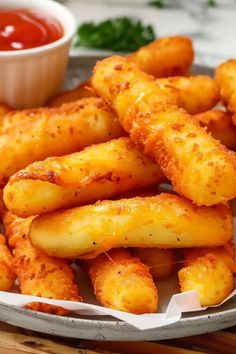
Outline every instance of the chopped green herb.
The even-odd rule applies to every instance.
[[[93,22],[88,22],[83,24],[78,28],[77,33],[77,38],[74,47],[86,47],[109,50],[116,52],[124,52],[124,53],[136,51],[141,47],[151,42],[155,39],[155,34],[152,25],[145,25],[139,20],[134,19],[127,17],[120,17],[108,20],[96,24]]]
[[[216,5],[216,0],[208,0],[208,6],[215,7]]]
[[[152,1],[148,2],[148,5],[155,7],[162,8],[164,7],[164,2],[161,0],[150,0]]]
[[[159,8],[163,8],[165,5],[165,1],[163,0],[150,0],[148,3],[148,5]],[[214,7],[216,6],[216,0],[206,0],[207,3],[209,5],[207,6]]]

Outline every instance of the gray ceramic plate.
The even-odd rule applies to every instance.
[[[108,317],[87,317],[83,316],[77,317],[64,317],[49,315],[12,306],[0,303],[0,321],[6,322],[13,325],[36,331],[60,336],[85,339],[100,340],[115,340],[120,341],[131,340],[158,340],[175,338],[205,333],[216,331],[225,328],[236,325],[236,299],[234,298],[219,308],[201,312],[190,313],[183,316],[181,320],[174,324],[166,326],[161,328],[142,331],[138,330],[127,324]]]
[[[23,309],[10,305],[0,303],[0,321],[1,321],[24,328],[50,334],[67,337],[98,340],[115,340],[119,341],[130,340],[156,340],[176,338],[210,332],[236,325],[236,297],[235,297],[220,307],[206,311],[185,314],[177,323],[160,328],[142,331],[136,329],[128,324],[118,321],[113,318],[99,316],[93,317],[84,316],[68,317],[63,317],[45,314],[33,311]],[[85,57],[81,58],[71,58],[66,85],[68,87],[75,86],[79,82],[85,80],[91,73],[91,69],[98,58]],[[204,67],[194,67],[192,72],[212,75],[212,70]]]

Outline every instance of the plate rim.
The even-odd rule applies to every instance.
[[[104,327],[108,327],[112,330],[115,325],[117,330],[117,325],[124,330],[139,330],[133,326],[127,323],[114,318],[114,320],[109,320],[89,319],[79,318],[67,316],[62,316],[44,313],[20,307],[15,305],[7,304],[3,302],[0,302],[0,308],[3,307],[12,310],[28,317],[44,320],[51,320],[59,322],[63,325],[66,320],[66,322],[75,324],[76,322],[80,325],[85,325],[89,326],[94,325],[97,327],[103,325]],[[182,318],[178,321],[172,324],[165,326],[159,327],[161,328],[169,326],[175,327],[181,326],[187,323],[187,324],[198,321],[198,326],[206,321],[214,320],[219,318],[231,316],[235,316],[235,322],[236,320],[236,306],[235,308],[224,310],[220,312],[218,311],[210,313],[197,316]],[[204,311],[188,312],[189,314],[194,313],[205,312]],[[160,328],[153,328],[152,330],[157,330]],[[149,331],[149,329],[143,331],[141,332]],[[212,307],[208,309],[213,309]]]

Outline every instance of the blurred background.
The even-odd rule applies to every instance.
[[[193,40],[196,53],[196,63],[214,67],[226,59],[236,57],[236,0],[61,0],[62,3],[71,9],[78,23],[78,26],[91,21],[96,24],[102,21],[123,16],[140,20],[143,25],[151,25],[156,37],[166,36],[180,34],[190,36]],[[72,49],[71,55],[95,55],[101,53],[110,53],[108,48],[99,50],[78,45]],[[127,29],[130,24],[126,24]]]

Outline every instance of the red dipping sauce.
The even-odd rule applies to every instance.
[[[63,29],[61,24],[51,16],[37,10],[19,9],[0,9],[0,51],[8,51],[28,49],[42,46],[56,41],[63,36]]]

